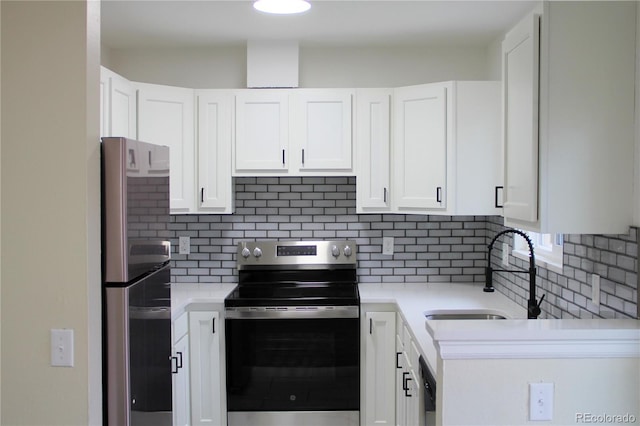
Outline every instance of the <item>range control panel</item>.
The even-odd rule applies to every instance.
[[[351,240],[330,240],[328,241],[263,241],[239,242],[237,252],[237,259],[238,269],[266,267],[312,268],[317,267],[345,267],[356,268],[356,242]]]

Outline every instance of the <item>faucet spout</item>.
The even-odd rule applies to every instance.
[[[514,229],[507,229],[500,232],[496,235],[488,246],[488,257],[487,266],[485,269],[485,286],[483,289],[484,292],[491,292],[495,291],[492,277],[494,272],[528,273],[529,277],[529,298],[527,306],[528,316],[529,319],[537,319],[541,312],[540,305],[544,298],[544,294],[538,302],[536,296],[536,278],[535,257],[533,243],[527,234],[521,231]],[[530,264],[528,271],[520,270],[493,269],[491,266],[491,254],[494,245],[498,238],[509,233],[516,234],[522,236],[527,242],[529,249],[529,256]]]

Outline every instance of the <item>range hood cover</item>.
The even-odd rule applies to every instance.
[[[297,41],[247,41],[247,88],[297,88],[299,84],[299,45]]]

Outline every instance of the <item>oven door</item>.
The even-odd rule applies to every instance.
[[[344,312],[334,315],[313,313],[313,309],[304,312],[288,311],[256,312],[226,312],[226,356],[227,406],[229,425],[240,424],[244,425],[325,424],[359,424],[360,382],[360,356],[358,307],[340,307]],[[355,309],[355,315],[345,315],[344,310]]]

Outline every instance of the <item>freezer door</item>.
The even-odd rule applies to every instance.
[[[168,265],[154,273],[128,286],[105,288],[105,331],[106,389],[107,401],[105,409],[107,424],[116,426],[171,425],[172,419],[171,324],[170,283],[170,268]]]

